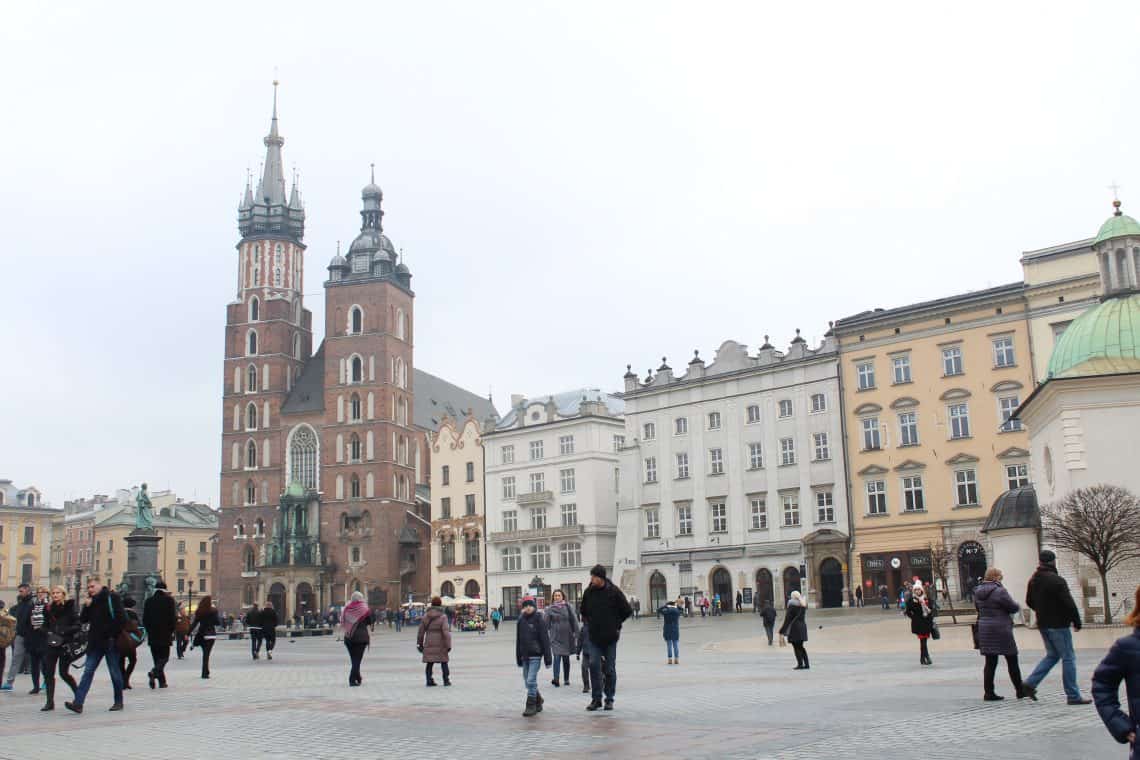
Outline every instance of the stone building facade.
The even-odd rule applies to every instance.
[[[484,481],[484,453],[482,441],[481,423],[471,416],[458,420],[448,417],[444,418],[431,441],[431,571],[432,575],[431,592],[442,597],[482,598],[486,591]]]
[[[0,598],[9,603],[14,602],[19,584],[48,585],[51,579],[52,525],[62,512],[46,503],[40,491],[34,486],[19,488],[9,479],[0,479]]]
[[[731,605],[738,590],[749,607],[766,600],[782,608],[792,590],[800,590],[813,606],[837,607],[845,603],[850,529],[843,468],[841,419],[836,346],[830,335],[814,350],[798,335],[787,351],[777,351],[767,340],[753,356],[745,345],[729,340],[721,345],[709,366],[696,355],[679,377],[665,362],[643,382],[631,371],[625,377],[626,432],[621,455],[621,487],[616,574],[624,590],[649,601],[650,610],[679,595],[719,597]]]

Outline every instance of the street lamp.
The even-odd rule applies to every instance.
[[[75,573],[75,584],[74,582],[76,604],[78,605],[81,591],[81,570],[76,566]]]
[[[193,606],[192,602],[194,593],[194,588],[193,579],[187,578],[187,611],[188,613],[192,612]]]

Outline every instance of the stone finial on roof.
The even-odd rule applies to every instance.
[[[704,364],[703,360],[699,356],[699,350],[695,349],[694,352],[694,357],[689,363],[690,365],[695,364]]]
[[[770,342],[770,337],[767,333],[764,336],[764,342],[760,348],[760,350],[774,350],[774,346]]]
[[[794,344],[806,343],[806,341],[801,335],[801,331],[797,327],[795,331],[796,335],[791,342]]]
[[[658,368],[658,372],[671,370],[667,363],[666,357],[662,356],[662,365]]]
[[[632,365],[627,363],[627,371],[624,376],[626,379],[631,378],[635,378],[637,377],[635,373],[632,373]]]

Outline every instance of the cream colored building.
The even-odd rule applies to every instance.
[[[446,597],[486,598],[486,582],[484,478],[484,457],[480,422],[469,414],[461,421],[445,415],[436,431],[431,437],[431,594]]]
[[[206,505],[180,501],[171,491],[159,491],[151,494],[154,527],[162,539],[159,545],[159,572],[168,585],[169,590],[181,599],[193,592],[194,597],[213,592],[213,545],[218,529],[218,514]],[[133,496],[129,501],[124,500],[97,513],[95,517],[93,574],[111,585],[118,585],[127,569],[127,536],[135,527]]]
[[[1059,337],[1075,318],[1098,303],[1099,296],[1103,293],[1096,255],[1090,239],[1025,252],[1021,258],[1028,309],[1029,339],[1032,356],[1033,382],[1038,383],[1044,381],[1050,356]]]
[[[851,571],[854,582],[862,584],[864,596],[874,598],[885,585],[893,599],[914,576],[933,581],[930,546],[943,544],[952,551],[948,582],[953,600],[962,599],[985,570],[989,547],[980,529],[995,498],[1010,488],[1029,484],[1028,434],[1010,417],[1032,388],[1031,352],[1023,283],[1017,283],[899,308],[866,312],[835,322],[844,407],[849,484],[853,514],[854,547]]]
[[[48,586],[51,579],[52,524],[62,512],[52,508],[43,501],[42,495],[36,487],[18,488],[10,480],[4,479],[0,481],[0,598],[7,603],[14,603],[18,587],[22,583]]]

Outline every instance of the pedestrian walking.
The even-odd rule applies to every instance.
[[[147,674],[149,687],[153,689],[157,687],[167,688],[165,669],[170,657],[170,652],[177,625],[177,611],[175,602],[164,581],[158,580],[153,594],[144,602],[143,625],[146,631],[146,637],[152,658],[152,668]]]
[[[79,618],[72,600],[67,599],[66,589],[62,586],[54,586],[51,591],[51,602],[45,612],[46,649],[43,661],[43,675],[46,692],[46,701],[41,711],[54,711],[55,677],[57,669],[60,677],[71,689],[74,698],[78,685],[69,671],[72,659],[70,655],[71,647],[80,630]]]
[[[16,628],[17,622],[15,618],[9,615],[2,600],[0,600],[0,690],[6,690],[3,676],[7,662],[7,650],[14,642],[16,635]]]
[[[935,629],[934,606],[928,597],[925,590],[921,584],[916,582],[913,587],[912,594],[906,605],[905,614],[910,620],[911,633],[917,636],[920,646],[920,665],[933,665],[929,654],[928,641],[932,636]]]
[[[666,643],[667,655],[667,665],[679,665],[679,619],[681,615],[681,610],[672,599],[667,604],[658,609],[658,613],[663,619],[663,637]]]
[[[221,620],[218,612],[212,603],[212,598],[209,594],[202,597],[195,611],[190,633],[192,641],[191,648],[198,647],[202,652],[201,679],[210,679],[209,661],[211,653],[217,637],[217,630],[221,625]]]
[[[44,658],[47,652],[47,630],[45,624],[46,611],[50,603],[47,587],[39,587],[30,602],[28,618],[29,623],[25,640],[25,646],[32,671],[33,688],[28,694],[35,695],[41,693],[40,680],[43,669]]]
[[[560,590],[555,590],[552,595],[552,603],[543,611],[542,617],[546,625],[553,658],[553,676],[552,683],[556,688],[560,686],[559,676],[561,667],[564,683],[570,685],[570,655],[575,652],[578,635],[579,624],[576,614],[566,602],[564,593]]]
[[[1032,699],[1036,699],[1033,689],[1024,689],[1018,659],[1018,651],[1013,634],[1013,623],[1010,616],[1019,611],[1020,607],[1000,582],[1004,576],[999,568],[988,568],[985,574],[983,582],[975,588],[975,605],[978,611],[977,638],[979,652],[985,658],[984,673],[984,701],[1000,701],[1005,698],[996,693],[994,681],[999,655],[1005,658],[1009,675],[1018,699],[1028,696]]]
[[[737,614],[742,613],[743,601],[743,596],[741,591],[737,591],[735,599],[735,610]]]
[[[855,590],[856,607],[861,609],[864,605],[864,600],[862,588],[861,586],[857,586]]]
[[[80,622],[88,625],[86,656],[84,671],[72,702],[64,702],[67,709],[78,714],[82,713],[86,697],[99,664],[105,661],[112,682],[114,702],[109,711],[121,711],[123,707],[123,682],[116,639],[125,624],[126,617],[120,596],[96,579],[90,578],[87,585],[87,596],[80,613]]]
[[[599,564],[590,570],[590,582],[580,601],[579,615],[583,625],[588,627],[591,692],[592,698],[586,710],[595,711],[603,707],[602,697],[605,697],[604,710],[612,710],[616,691],[616,653],[622,625],[633,613],[630,605],[623,593],[608,579],[605,567]]]
[[[543,701],[537,685],[537,677],[543,663],[549,668],[552,663],[552,647],[547,624],[542,613],[537,611],[534,597],[527,596],[522,599],[520,613],[516,628],[516,663],[523,671],[523,678],[526,691],[526,702],[523,717],[532,717],[543,710]]]
[[[406,614],[404,608],[400,607],[395,613],[395,629],[398,633],[401,631],[406,621]]]
[[[880,585],[879,590],[880,601],[882,609],[885,611],[889,610],[889,592],[886,585]]]
[[[425,665],[426,687],[438,686],[433,677],[434,664],[440,663],[444,686],[450,686],[449,654],[452,647],[451,633],[442,606],[441,598],[437,596],[431,599],[431,606],[422,619],[417,634],[417,649],[422,655],[422,661]]]
[[[370,618],[370,612],[362,592],[356,590],[352,595],[349,604],[345,606],[340,620],[343,632],[344,643],[349,654],[350,661],[349,687],[362,685],[362,678],[360,667],[365,652],[370,644],[369,624]]]
[[[176,655],[178,659],[183,659],[189,643],[189,635],[191,620],[184,603],[179,602],[177,606],[177,615],[175,629]]]
[[[1135,592],[1134,608],[1124,619],[1125,624],[1133,627],[1133,631],[1115,642],[1094,672],[1092,680],[1092,694],[1099,714],[1109,732],[1117,742],[1130,744],[1129,760],[1140,760],[1136,747],[1136,732],[1140,717],[1140,585]],[[1119,700],[1119,684],[1125,682],[1129,713],[1122,712]]]
[[[29,632],[32,596],[30,585],[23,583],[18,586],[17,593],[17,602],[10,608],[9,612],[16,622],[15,635],[12,644],[11,662],[9,664],[7,676],[3,684],[0,684],[0,690],[13,691],[15,676],[24,670],[28,657],[26,645],[26,638]],[[38,685],[38,674],[33,682]]]
[[[497,608],[492,611],[490,615],[494,631],[498,631],[502,619],[502,615]]]
[[[798,665],[793,670],[805,670],[810,669],[809,659],[804,644],[808,639],[806,620],[806,606],[799,591],[792,590],[787,602],[785,617],[779,632],[782,637],[792,644]]]
[[[277,611],[271,601],[266,601],[260,611],[258,617],[260,625],[260,633],[265,649],[266,656],[268,660],[272,660],[277,636],[277,628],[280,622]]]
[[[123,674],[123,689],[131,690],[130,680],[137,663],[137,648],[142,639],[141,632],[141,620],[135,608],[137,603],[130,597],[125,597],[123,603],[126,619],[122,630],[117,638],[117,644],[121,659]]]
[[[1077,679],[1076,658],[1070,626],[1076,631],[1080,631],[1082,626],[1080,615],[1066,581],[1057,571],[1055,554],[1048,549],[1039,553],[1039,566],[1028,582],[1026,594],[1026,603],[1037,615],[1037,626],[1047,652],[1024,682],[1024,688],[1035,693],[1040,683],[1058,662],[1062,662],[1062,683],[1069,705],[1086,705],[1092,701],[1081,695]]]
[[[698,605],[700,608],[702,618],[705,618],[708,614],[710,605],[708,597],[703,597],[699,600]]]
[[[261,630],[260,611],[256,603],[253,603],[245,614],[244,623],[250,637],[251,654],[252,660],[258,660],[263,641]]]
[[[775,622],[777,618],[777,611],[769,600],[765,599],[763,603],[761,611],[762,622],[767,637],[768,645],[772,647],[773,643]]]

